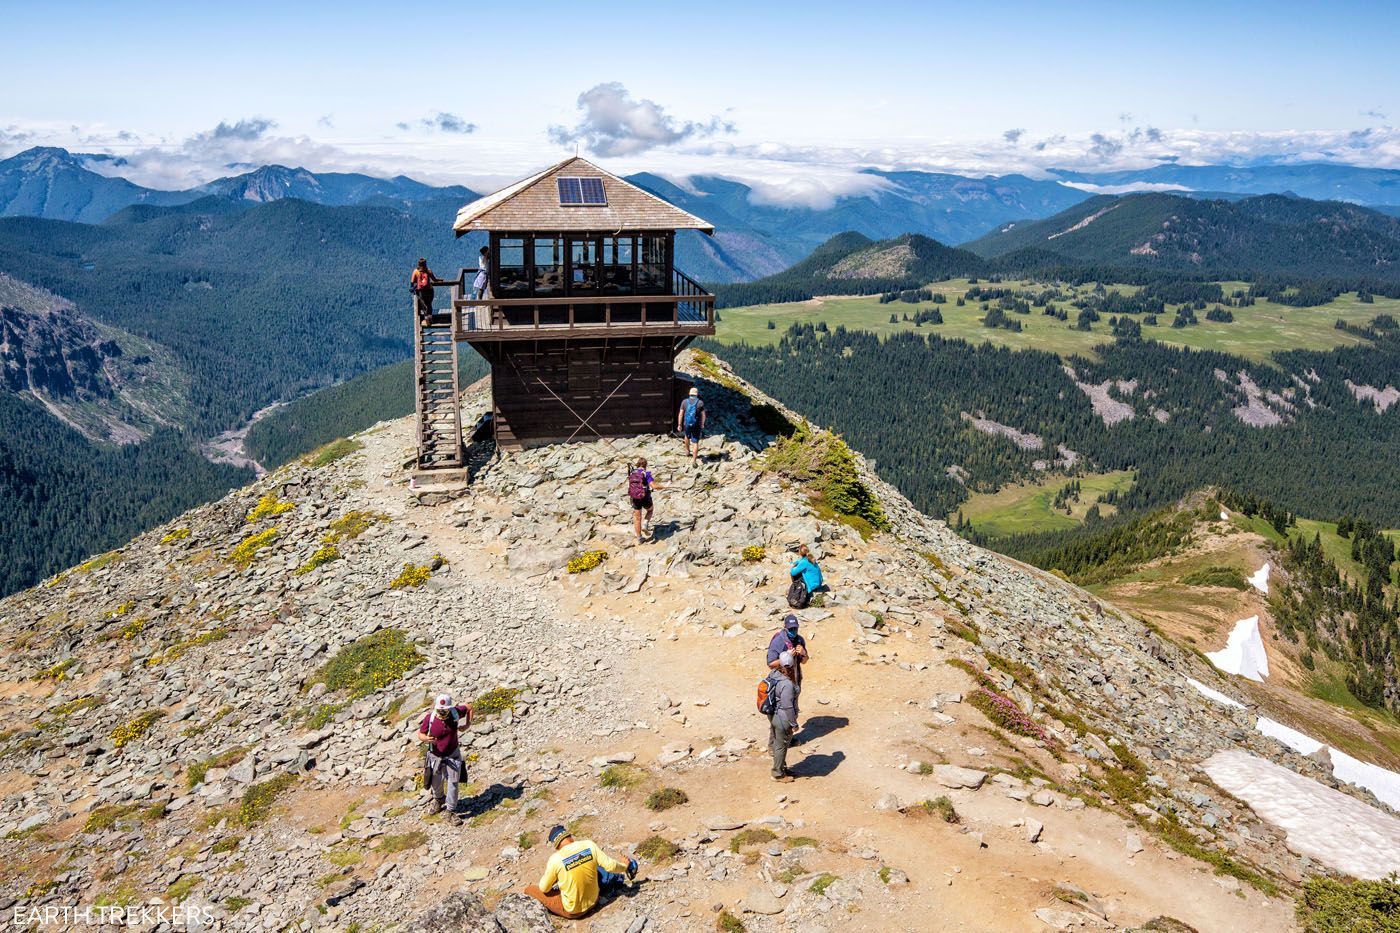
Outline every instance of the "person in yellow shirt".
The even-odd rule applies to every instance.
[[[548,841],[554,849],[539,884],[526,887],[524,893],[542,903],[552,914],[567,919],[579,919],[596,905],[601,890],[621,883],[624,873],[629,879],[635,876],[638,866],[634,858],[621,863],[608,855],[591,839],[575,840],[564,826],[556,826],[549,831]]]

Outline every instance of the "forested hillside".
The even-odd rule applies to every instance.
[[[252,479],[251,471],[211,464],[197,453],[189,439],[172,430],[160,430],[142,444],[119,447],[97,446],[50,415],[35,402],[0,392],[0,594],[29,585],[96,552],[118,546],[145,529]]]
[[[296,200],[282,200],[245,209],[231,209],[228,202],[192,205],[171,209],[130,209],[100,227],[20,217],[0,220],[0,270],[66,298],[86,315],[162,344],[175,354],[192,379],[190,410],[185,423],[204,434],[236,426],[268,403],[407,357],[411,335],[407,272],[418,255],[427,254],[440,274],[450,275],[467,262],[469,245],[454,241],[448,226],[403,211],[380,207],[327,207]]]
[[[1400,489],[1394,482],[1395,451],[1400,450],[1400,408],[1379,409],[1347,385],[1400,385],[1400,340],[1380,336],[1373,345],[1322,353],[1301,351],[1279,355],[1279,370],[1220,352],[1184,350],[1138,339],[1121,339],[1101,349],[1096,359],[1070,358],[1032,350],[1015,351],[904,332],[887,339],[838,327],[823,335],[810,325],[790,331],[775,347],[728,346],[721,351],[740,373],[822,424],[833,427],[879,463],[880,472],[932,515],[953,511],[971,489],[990,489],[1037,474],[1036,466],[1063,456],[1062,445],[1099,470],[1136,469],[1137,483],[1119,502],[1127,510],[1161,504],[1195,488],[1221,483],[1268,497],[1289,510],[1315,516],[1361,515],[1388,527],[1400,523]],[[1022,442],[987,428],[988,421],[1022,434]]]

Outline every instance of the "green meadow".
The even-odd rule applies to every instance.
[[[716,339],[723,343],[773,344],[794,324],[825,322],[828,327],[844,326],[884,336],[906,330],[1021,349],[1033,348],[1059,354],[1093,356],[1095,348],[1112,340],[1106,317],[1094,323],[1090,332],[1080,331],[1074,326],[1078,308],[1072,299],[1066,304],[1070,320],[1062,322],[1033,310],[1030,315],[1009,315],[1021,323],[1021,333],[983,326],[980,303],[970,302],[959,308],[955,301],[972,286],[967,279],[955,279],[928,286],[947,297],[946,304],[892,302],[881,304],[878,296],[822,297],[800,302],[721,309]],[[1363,327],[1382,312],[1400,316],[1400,300],[1377,297],[1373,303],[1360,303],[1355,293],[1347,293],[1325,305],[1300,309],[1263,300],[1251,307],[1230,309],[1236,319],[1231,323],[1208,322],[1201,312],[1197,325],[1177,329],[1170,326],[1176,305],[1160,316],[1158,326],[1143,326],[1143,337],[1172,345],[1225,352],[1266,363],[1274,351],[1293,349],[1327,349],[1364,343],[1364,339],[1335,328],[1338,319]],[[945,323],[919,326],[903,320],[904,314],[937,307]],[[994,287],[1037,288],[1037,283],[1005,280]],[[1129,295],[1136,290],[1133,286],[1115,285],[1110,288]],[[1064,290],[1087,295],[1092,284]],[[1227,294],[1245,283],[1222,283]],[[891,324],[891,313],[900,319]]]
[[[1011,484],[991,493],[975,493],[958,508],[965,520],[971,522],[977,531],[996,537],[1023,533],[1060,530],[1075,527],[1083,522],[1085,514],[1110,490],[1122,494],[1130,489],[1134,479],[1133,471],[1115,471],[1106,473],[1089,473],[1071,477],[1059,475],[1032,483]],[[1082,486],[1078,501],[1069,503],[1069,512],[1054,507],[1055,495],[1075,479]],[[1101,514],[1111,514],[1113,506],[1100,505]]]

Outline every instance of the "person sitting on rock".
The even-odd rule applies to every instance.
[[[567,919],[577,919],[587,914],[597,903],[601,891],[620,885],[625,874],[628,879],[634,878],[638,868],[637,860],[630,858],[624,863],[612,858],[590,839],[576,840],[564,826],[558,825],[549,830],[548,841],[554,851],[549,857],[544,874],[537,885],[526,886],[524,893],[543,904],[552,914]]]
[[[810,658],[804,636],[799,634],[799,621],[797,615],[789,614],[784,618],[782,627],[771,637],[767,652],[767,663],[770,670],[778,670],[781,656],[785,652],[791,653],[795,673],[794,682],[800,687],[802,680],[802,663]]]
[[[631,501],[634,517],[634,530],[638,544],[643,543],[645,535],[651,534],[651,525],[654,509],[652,490],[665,488],[660,484],[655,482],[652,475],[647,469],[647,460],[639,457],[629,472],[627,482],[628,495]]]
[[[424,786],[431,791],[433,802],[429,807],[430,816],[446,809],[449,814],[456,814],[459,786],[464,777],[465,767],[460,751],[458,734],[461,729],[470,726],[473,715],[472,704],[454,705],[450,695],[444,694],[437,697],[433,709],[421,721],[418,732],[418,740],[425,744]]]
[[[807,544],[801,544],[798,549],[798,556],[790,571],[790,577],[793,581],[788,598],[789,604],[796,608],[805,608],[810,603],[811,597],[823,584],[823,577],[819,567],[813,559]],[[801,586],[796,586],[800,580]]]
[[[794,776],[786,763],[787,754],[793,738],[798,730],[798,696],[800,692],[795,673],[796,658],[792,652],[784,650],[779,655],[776,668],[768,676],[768,691],[773,700],[772,712],[770,716],[770,751],[772,758],[771,776],[775,781],[787,783],[794,781]]]

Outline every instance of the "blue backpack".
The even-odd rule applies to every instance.
[[[688,398],[684,404],[685,410],[683,416],[684,427],[688,430],[693,429],[699,425],[701,405],[699,399],[693,398]]]

